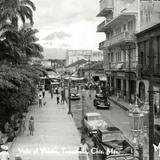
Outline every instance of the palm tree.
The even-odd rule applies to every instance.
[[[19,43],[20,41],[20,47],[22,51],[26,56],[27,59],[32,57],[36,57],[43,58],[42,54],[40,53],[43,52],[43,47],[39,44],[36,42],[39,40],[36,36],[36,33],[38,33],[38,30],[36,29],[32,29],[30,26],[26,25],[25,26],[21,26],[23,27],[19,30],[20,36]]]
[[[14,64],[19,64],[23,62],[26,62],[29,58],[34,57],[44,58],[43,57],[41,53],[43,50],[42,46],[40,44],[36,43],[38,40],[38,39],[35,34],[39,31],[36,29],[32,29],[30,26],[26,25],[24,26],[22,26],[22,28],[18,30],[18,31],[14,29],[3,32],[0,38],[4,40],[0,41],[0,45],[4,52],[1,52],[0,55],[1,59],[6,59],[10,61]]]
[[[24,25],[27,19],[29,20],[31,25],[33,25],[33,11],[37,10],[33,2],[29,0],[1,0],[0,3],[0,16],[1,24],[11,24],[16,28],[18,28],[18,24],[19,18]]]

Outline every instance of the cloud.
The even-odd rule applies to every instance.
[[[42,39],[45,40],[50,40],[59,39],[63,39],[67,37],[71,37],[73,35],[63,32],[55,32],[53,33],[48,35],[44,38]]]
[[[99,10],[99,1],[97,0],[79,0],[81,1],[75,0],[32,0],[35,4],[37,9],[35,13],[34,14],[34,27],[38,29],[40,31],[37,35],[44,46],[49,47],[78,49],[97,49],[98,47],[98,43],[104,40],[105,40],[105,35],[103,32],[100,36],[100,34],[96,33],[97,25],[102,22],[105,18],[97,18],[96,15],[98,14]],[[103,33],[103,37],[101,36]],[[66,44],[68,45],[63,45]]]

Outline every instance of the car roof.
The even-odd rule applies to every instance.
[[[104,130],[99,129],[99,131],[101,131],[103,133],[122,133],[122,131],[118,128],[114,126],[110,126],[108,127]]]
[[[102,114],[94,112],[89,112],[91,113],[86,113],[87,116],[100,116]]]

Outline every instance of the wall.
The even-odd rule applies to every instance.
[[[134,10],[134,12],[138,10],[137,0],[115,0],[114,8],[115,6],[114,11],[114,17],[117,17],[121,12],[123,10],[126,8],[127,10],[124,11],[128,11],[133,12]]]
[[[141,1],[140,7],[140,11],[141,25],[141,31],[154,25],[160,22],[160,1],[146,2],[148,1]]]

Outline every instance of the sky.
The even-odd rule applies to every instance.
[[[100,23],[105,19],[103,18],[96,17],[99,11],[99,0],[31,0],[35,3],[36,7],[36,11],[34,13],[34,27],[38,29],[40,31],[37,35],[40,40],[40,43],[45,47],[51,48],[72,49],[87,49],[98,50],[98,43],[104,40],[105,40],[105,34],[103,33],[96,33],[97,25]]]

